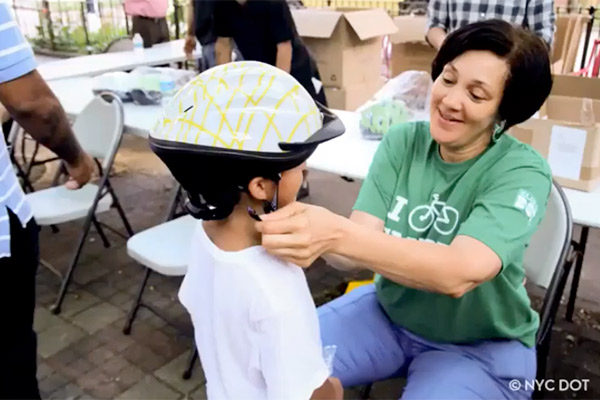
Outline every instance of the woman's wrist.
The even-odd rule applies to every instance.
[[[333,230],[332,239],[329,248],[329,252],[333,254],[344,256],[346,252],[345,250],[346,244],[351,235],[353,228],[356,229],[356,224],[347,218],[336,214],[334,214],[336,219],[335,223],[331,225],[335,228]]]

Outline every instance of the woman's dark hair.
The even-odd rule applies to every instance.
[[[505,130],[530,118],[543,104],[550,93],[552,86],[552,78],[550,64],[549,51],[544,41],[529,31],[502,20],[487,20],[470,24],[456,30],[448,35],[432,64],[432,77],[435,81],[441,73],[445,65],[464,53],[470,51],[489,51],[506,60],[509,68],[509,72],[505,85],[503,96],[499,106],[499,115],[501,120],[505,120]]]

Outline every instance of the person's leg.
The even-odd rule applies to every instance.
[[[408,369],[407,384],[401,399],[405,400],[432,399],[464,400],[477,399],[530,399],[532,390],[525,390],[525,381],[534,381],[536,372],[536,358],[535,349],[528,348],[517,341],[497,341],[484,343],[472,346],[439,346],[434,350],[426,351],[415,357]],[[510,382],[514,380],[518,380],[518,385]],[[514,390],[517,385],[519,390]]]
[[[158,36],[156,40],[155,40],[153,44],[163,43],[166,42],[170,41],[170,35],[166,17],[161,19],[159,19],[157,23],[158,27]]]
[[[215,43],[209,43],[201,46],[202,52],[202,67],[201,72],[214,67],[216,64],[215,47]]]
[[[138,16],[134,16],[132,19],[132,35],[139,33],[143,40],[143,47],[148,48],[152,47],[154,39],[153,31],[153,27],[154,23],[152,20]]]
[[[364,285],[343,296],[318,308],[319,320],[323,347],[333,345],[337,347],[333,364],[333,376],[339,379],[344,387],[367,384],[393,376],[400,372],[404,366],[407,358],[391,322],[384,313],[377,300],[374,285]]]
[[[17,217],[9,212],[11,228],[11,257],[0,259],[0,303],[4,305],[3,312],[3,327],[0,331],[0,399],[40,399],[36,375],[37,371],[37,341],[33,326],[35,303],[35,277],[39,261],[38,234],[39,230],[33,220],[24,229]]]

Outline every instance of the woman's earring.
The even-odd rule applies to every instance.
[[[493,135],[492,139],[494,140],[492,141],[497,141],[500,136],[504,131],[506,123],[506,120],[503,120],[499,123],[495,124]]]

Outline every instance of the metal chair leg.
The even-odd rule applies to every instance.
[[[52,313],[56,315],[60,313],[62,304],[66,295],[68,287],[72,279],[74,271],[78,262],[80,256],[92,223],[92,216],[88,216],[86,220],[84,225],[82,234],[74,257],[67,272],[67,273],[62,282],[58,297],[55,303],[51,308]],[[94,211],[96,206],[94,205]]]
[[[367,385],[362,389],[360,396],[360,399],[365,400],[369,399],[370,394],[372,387],[372,383]]]
[[[116,208],[119,215],[123,222],[125,228],[130,237],[134,235],[134,232],[132,228],[118,199],[111,185],[109,180],[107,179],[106,183],[107,189],[111,195],[113,199],[113,206]]]
[[[194,349],[189,359],[187,368],[184,372],[182,376],[183,380],[189,380],[191,377],[193,368],[195,363],[198,358],[198,352],[196,347],[194,343]]]
[[[569,300],[567,306],[566,317],[567,321],[572,322],[573,320],[573,316],[579,283],[584,260],[584,256],[586,249],[589,231],[589,227],[582,227],[578,250],[579,254],[577,258],[574,272],[572,280],[570,293]]]
[[[123,329],[123,333],[128,336],[131,332],[132,324],[140,307],[141,299],[151,272],[151,268],[144,267],[146,270],[141,284],[131,309],[129,311],[126,324]]]
[[[104,232],[104,231],[101,225],[94,216],[92,220],[92,221],[97,231],[103,242],[103,244],[105,248],[109,248],[110,247],[110,243]]]
[[[120,204],[116,199],[115,202],[115,206],[123,222],[125,228],[130,237],[134,236],[134,232]]]
[[[34,151],[32,155],[29,163],[27,166],[26,172],[25,172],[27,179],[31,174],[32,170],[35,165],[35,157],[37,156],[39,149],[39,144],[36,140],[35,144]]]
[[[25,173],[16,159],[15,155],[14,154],[14,150],[11,150],[10,157],[12,162],[16,169],[17,177],[21,179],[22,181],[23,187],[26,193],[31,193],[35,192],[35,190],[31,182],[25,174]]]

